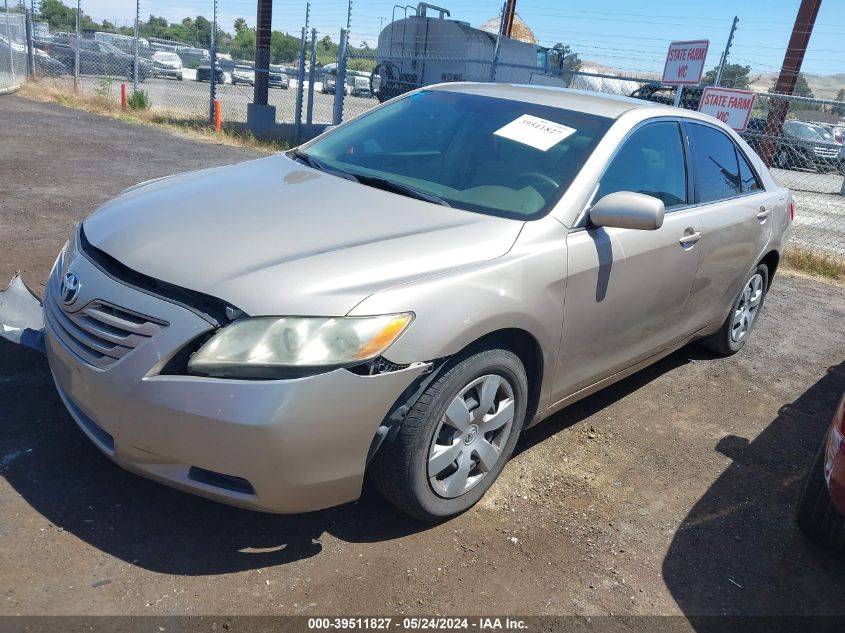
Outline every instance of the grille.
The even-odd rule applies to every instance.
[[[98,368],[105,369],[143,343],[164,328],[166,324],[122,309],[98,300],[93,301],[76,313],[67,313],[59,306],[52,293],[48,291],[45,303],[45,318],[63,345],[82,360]]]
[[[814,147],[815,154],[821,157],[831,158],[835,158],[838,154],[838,148]]]

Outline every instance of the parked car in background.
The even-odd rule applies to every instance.
[[[820,545],[841,550],[845,549],[845,394],[834,412],[833,418],[807,475],[802,492],[797,515],[798,525],[808,537]]]
[[[46,43],[43,50],[48,54],[63,64],[69,74],[73,74],[75,67],[75,57],[77,47],[79,51],[79,74],[92,75],[124,77],[132,80],[134,76],[135,60],[134,56],[126,53],[109,43],[101,41],[81,39],[77,41],[75,37],[60,36],[52,38],[50,42]],[[149,61],[144,59],[138,59],[138,82],[144,81],[155,73],[153,64]]]
[[[211,81],[211,65],[207,63],[202,65],[198,66],[196,73],[196,82]],[[218,84],[225,84],[225,75],[221,66],[215,64],[215,79]]]
[[[129,189],[77,225],[47,281],[44,304],[46,351],[59,394],[82,430],[110,458],[133,471],[183,490],[244,507],[280,513],[313,510],[358,499],[366,472],[385,497],[416,518],[438,520],[461,513],[479,500],[504,468],[523,429],[697,339],[723,356],[741,351],[756,326],[792,224],[792,200],[739,135],[709,116],[632,99],[518,85],[451,83],[411,92],[323,134],[295,150],[248,162],[152,181]]]
[[[231,74],[231,85],[246,84],[254,86],[255,82],[255,72],[252,67],[244,65],[236,65]]]
[[[351,94],[352,96],[365,97],[372,97],[373,95],[371,88],[371,83],[369,77],[359,76],[352,77]]]
[[[675,96],[678,88],[676,86],[664,85],[660,83],[647,83],[632,92],[629,96],[665,105],[674,105]],[[698,110],[703,91],[703,87],[699,86],[685,86],[681,94],[681,107],[693,110]]]
[[[156,51],[152,56],[152,61],[154,65],[156,76],[163,77],[171,77],[180,81],[183,81],[183,68],[181,58],[175,52],[165,51]]]
[[[845,143],[845,127],[840,126],[836,126],[834,129],[834,134],[835,142],[841,145]]]
[[[277,87],[283,89],[288,89],[290,82],[288,75],[283,71],[282,67],[271,65],[269,71],[269,87]]]
[[[321,91],[322,94],[335,94],[337,87],[337,72],[335,69],[334,71],[322,74]],[[344,91],[346,89],[345,85],[341,87]]]
[[[771,141],[774,145],[772,159],[773,165],[782,169],[812,169],[822,172],[834,171],[845,174],[845,147],[831,140],[827,140],[816,130],[814,125],[789,119],[784,122],[781,136],[775,137],[766,134],[766,118],[750,118],[746,131],[743,136],[758,153],[763,143]]]
[[[33,56],[36,74],[42,76],[58,77],[66,72],[64,65],[56,59],[54,59],[42,49],[35,47]],[[20,75],[24,75],[27,71],[28,59],[27,50],[25,45],[14,42],[10,42],[5,35],[0,34],[0,50],[11,50],[11,59],[15,69]]]

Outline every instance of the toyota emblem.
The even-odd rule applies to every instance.
[[[66,305],[70,305],[74,303],[78,297],[81,285],[78,276],[72,271],[68,271],[63,278],[60,287],[60,291],[62,302]]]

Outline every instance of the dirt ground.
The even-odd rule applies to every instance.
[[[573,406],[528,432],[501,478],[476,508],[437,527],[412,521],[381,500],[368,486],[360,502],[308,515],[278,516],[242,511],[180,493],[120,470],[90,443],[67,415],[52,385],[45,360],[39,353],[0,342],[0,614],[594,614],[845,614],[845,560],[810,548],[793,523],[798,487],[845,384],[845,287],[782,273],[776,279],[757,330],[742,354],[723,360],[691,347]],[[9,96],[0,98],[0,276],[5,282],[17,268],[37,290],[72,225],[103,201],[133,183],[168,173],[251,158],[250,152],[177,138],[155,130]]]

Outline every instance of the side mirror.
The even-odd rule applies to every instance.
[[[661,227],[663,222],[665,211],[664,203],[660,200],[648,195],[632,192],[614,192],[603,197],[593,205],[589,212],[590,221],[597,226],[612,227],[645,230],[655,230]]]

